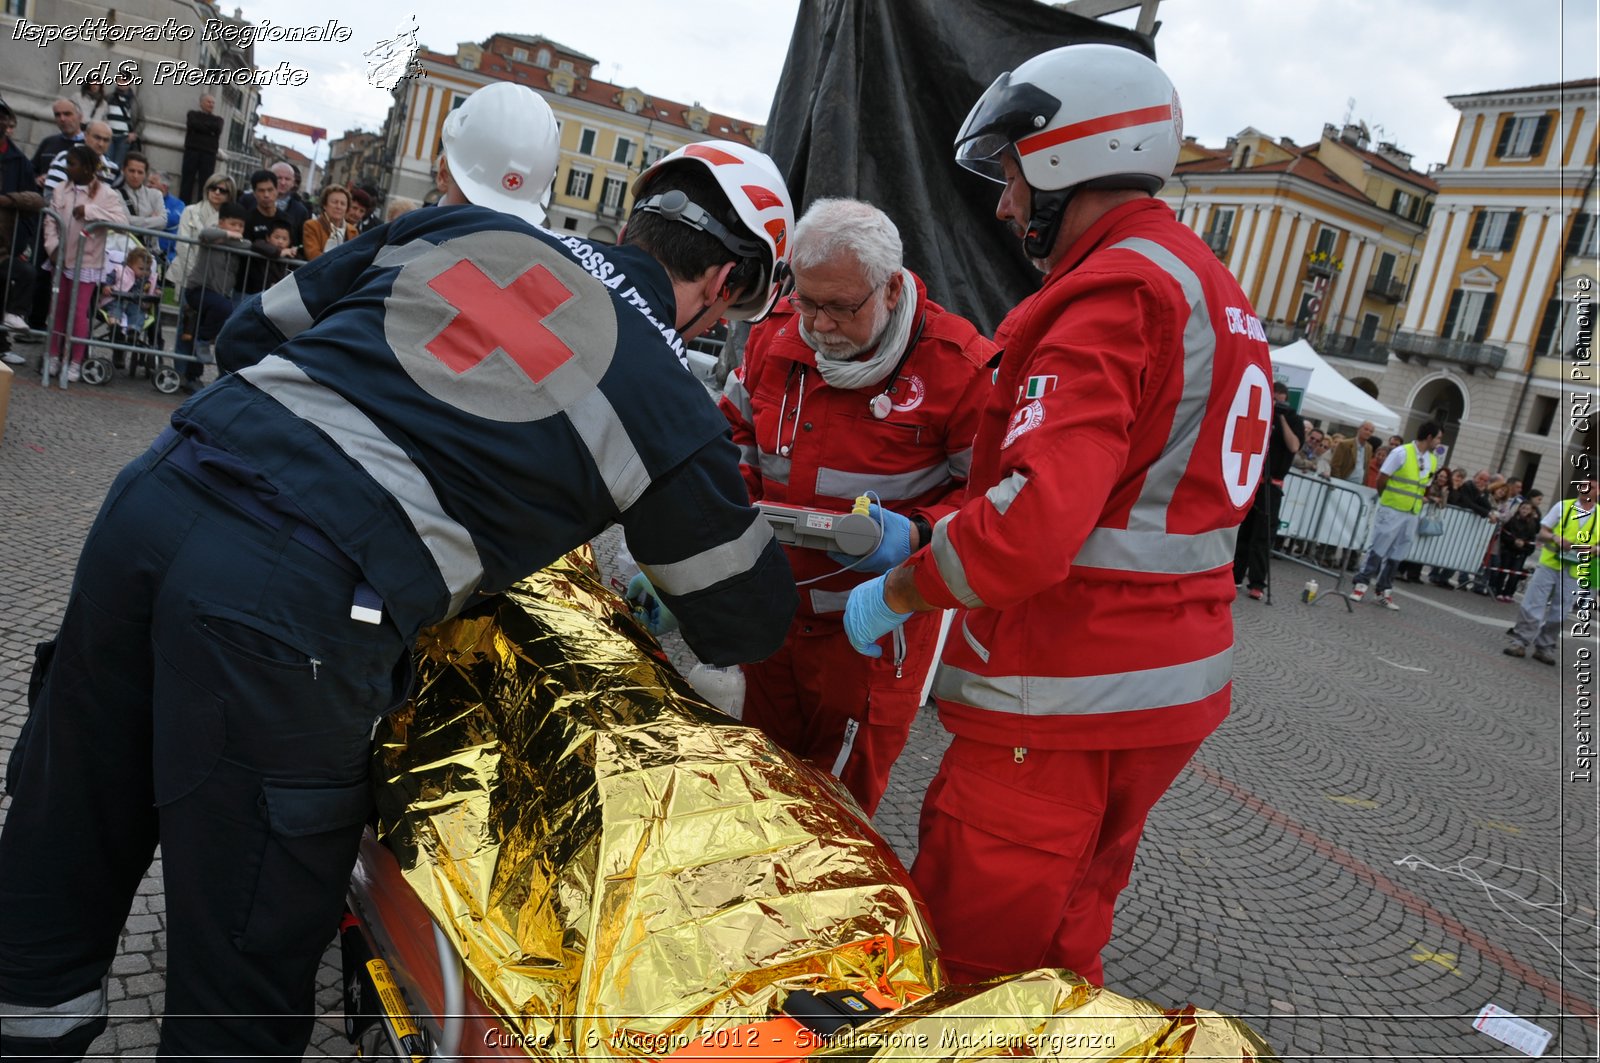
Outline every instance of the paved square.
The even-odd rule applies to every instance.
[[[1596,783],[1566,781],[1577,750],[1571,717],[1580,696],[1577,656],[1596,645],[1567,640],[1557,668],[1500,654],[1516,608],[1466,593],[1400,584],[1398,614],[1365,603],[1350,614],[1320,574],[1325,597],[1311,608],[1297,601],[1308,570],[1277,560],[1274,604],[1238,599],[1235,710],[1154,811],[1107,955],[1107,985],[1170,1006],[1189,1002],[1248,1018],[1285,1057],[1326,1060],[1511,1058],[1518,1054],[1472,1029],[1472,1020],[1486,1003],[1522,1015],[1555,1034],[1546,1058],[1595,1058],[1600,936],[1597,925]],[[0,611],[0,752],[8,754],[21,726],[33,646],[55,632],[82,539],[115,472],[153,439],[177,403],[140,380],[45,391],[26,369],[15,377],[9,421],[0,449],[0,537],[6,556]],[[158,859],[135,902],[112,978],[113,1025],[94,1047],[99,1059],[151,1054],[162,1000],[165,912]],[[908,864],[915,854],[918,804],[946,740],[931,711],[922,712],[875,823]],[[307,1059],[350,1055],[340,1029],[337,952],[331,947],[320,974],[322,1013]],[[596,545],[607,563],[615,535]]]

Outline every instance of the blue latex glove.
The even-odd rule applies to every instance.
[[[884,595],[886,576],[881,575],[857,586],[850,593],[844,613],[844,627],[853,647],[860,653],[869,657],[881,657],[883,650],[875,643],[904,623],[913,614],[897,612],[887,605]]]
[[[909,518],[871,503],[868,514],[879,523],[883,533],[879,545],[868,555],[861,557],[830,551],[828,556],[838,563],[860,572],[886,572],[910,557],[912,524]]]
[[[628,601],[634,605],[634,616],[654,635],[658,637],[667,632],[678,630],[679,626],[675,617],[668,607],[661,601],[655,589],[647,577],[641,572],[630,581],[625,596]]]

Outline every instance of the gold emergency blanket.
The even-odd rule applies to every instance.
[[[479,996],[506,1017],[529,1054],[543,1058],[658,1058],[712,1037],[756,1048],[736,1027],[776,1014],[788,989],[873,989],[906,1007],[842,1036],[821,1053],[866,1059],[959,1061],[1001,1055],[1065,1060],[1272,1059],[1264,1043],[1239,1021],[1190,1008],[1175,1012],[1097,989],[1066,972],[1037,971],[978,986],[943,986],[931,933],[918,912],[904,868],[837,786],[700,700],[602,582],[586,552],[568,558],[480,607],[425,633],[419,643],[417,697],[381,726],[374,768],[381,836],[395,854],[408,881],[460,952]],[[707,1057],[783,1062],[769,1051],[712,1051]]]
[[[788,988],[874,987],[899,1001],[924,994],[938,985],[926,948],[932,936],[919,914],[902,864],[831,782],[802,767],[761,735],[704,704],[586,563],[571,557],[475,610],[425,633],[419,644],[416,697],[380,729],[374,771],[382,837],[436,921],[452,936],[483,998],[519,1026],[520,1043],[550,1057],[663,1055],[713,1030],[766,1016]]]
[[[1104,991],[1065,971],[1039,970],[993,982],[948,987],[891,1015],[837,1035],[830,1045],[811,1057],[822,1063],[833,1057],[849,1057],[858,1063],[906,1060],[947,1063],[999,1056],[1062,1060],[1276,1060],[1270,1048],[1240,1020],[1189,1007],[1169,1012],[1147,1002]]]

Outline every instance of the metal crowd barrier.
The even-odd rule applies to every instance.
[[[33,285],[49,284],[50,297],[42,328],[30,328],[26,334],[42,341],[41,364],[47,364],[51,340],[60,338],[63,362],[69,361],[73,345],[82,344],[87,352],[83,364],[84,381],[93,385],[105,382],[113,372],[109,352],[121,351],[133,354],[150,354],[174,364],[203,360],[197,355],[178,354],[168,342],[156,349],[143,344],[118,342],[105,336],[94,336],[93,307],[90,312],[89,337],[69,336],[82,291],[76,284],[68,296],[66,323],[57,321],[60,287],[65,275],[60,268],[43,269],[45,217],[54,219],[60,231],[64,231],[59,215],[49,206],[37,214],[18,215],[12,229],[23,230],[25,218],[36,221],[36,230],[29,241],[29,253],[34,274]],[[160,264],[163,280],[172,265],[159,251],[157,240],[169,240],[202,248],[204,254],[229,254],[249,260],[242,270],[252,269],[251,263],[260,263],[263,270],[276,260],[292,270],[304,264],[303,259],[274,260],[248,249],[208,243],[166,231],[98,221],[83,226],[85,236],[100,232],[132,236],[149,250]],[[170,315],[174,342],[184,321],[184,290],[175,288],[176,306],[168,306],[163,299],[156,310],[166,321]],[[156,387],[166,394],[177,390],[181,379],[166,363],[152,374]],[[73,264],[74,275],[81,273],[86,242],[80,242]],[[9,286],[15,260],[7,255],[1,279]],[[54,381],[64,390],[70,385],[64,371]],[[47,387],[53,382],[40,370],[41,384]]]
[[[1277,535],[1301,549],[1298,553],[1275,548],[1275,555],[1335,577],[1335,590],[1342,588],[1348,561],[1368,547],[1378,491],[1364,486],[1293,471],[1286,475]],[[1429,507],[1424,514],[1440,519],[1443,534],[1432,536],[1415,535],[1405,561],[1474,573],[1482,566],[1495,526],[1493,522],[1467,510],[1447,507],[1441,511]]]

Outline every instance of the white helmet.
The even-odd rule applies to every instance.
[[[498,81],[475,91],[445,119],[441,139],[450,174],[470,203],[513,215],[538,226],[545,222],[544,204],[559,161],[559,143],[554,115],[546,101],[529,87]]]
[[[708,232],[741,258],[761,258],[763,266],[762,279],[741,302],[729,307],[725,315],[732,320],[760,321],[771,310],[788,278],[790,257],[789,236],[796,222],[791,196],[775,164],[767,155],[746,145],[728,141],[714,140],[690,144],[670,153],[645,170],[633,183],[634,211],[650,211]],[[695,163],[709,170],[746,228],[755,236],[754,242],[731,232],[699,205],[692,202],[681,192],[668,192],[639,201],[640,192],[662,168],[679,163]]]
[[[1181,110],[1177,93],[1166,75],[1153,61],[1128,48],[1104,43],[1065,46],[1034,57],[996,80],[970,111],[956,139],[957,162],[967,169],[1003,183],[999,158],[1008,145],[1014,145],[1026,183],[1036,190],[1059,190],[1081,185],[1158,191],[1173,172],[1182,140]]]

